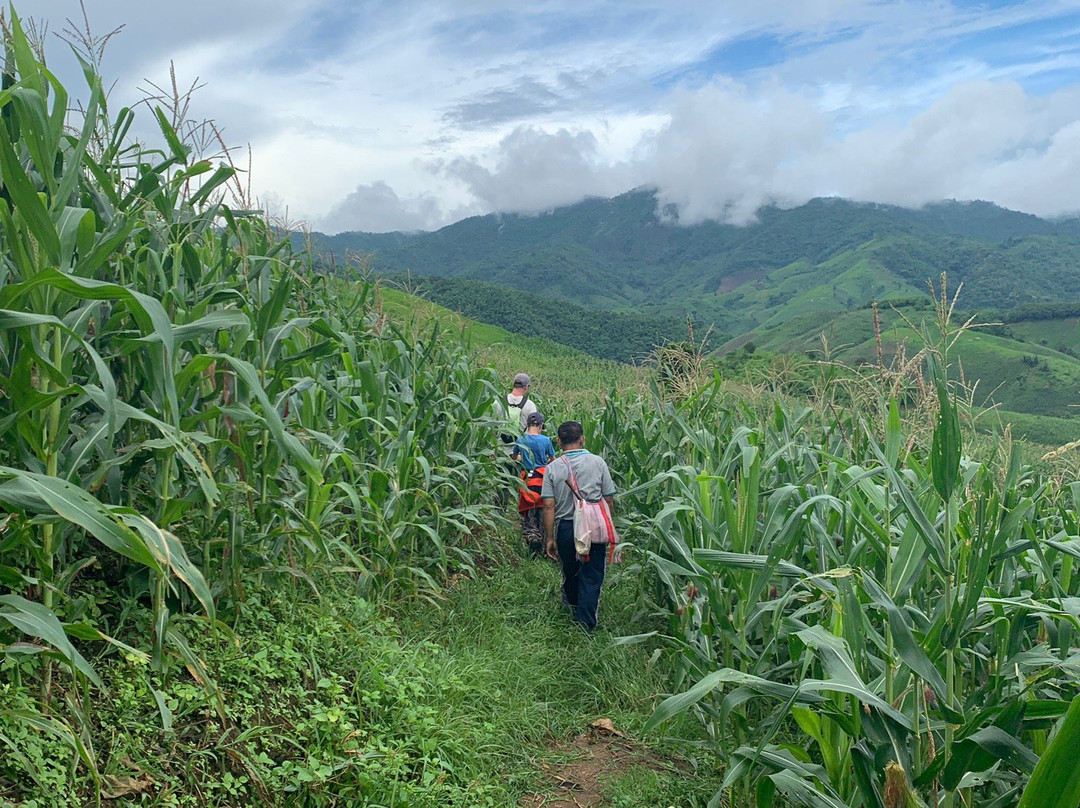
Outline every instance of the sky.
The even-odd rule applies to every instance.
[[[1045,217],[1080,213],[1080,0],[695,0],[185,0],[84,0],[91,29],[99,37],[123,26],[105,47],[101,63],[113,111],[169,87],[171,67],[182,91],[197,84],[187,112],[193,121],[213,120],[258,203],[278,216],[323,232],[433,230],[474,214],[537,213],[593,196],[610,197],[638,187],[655,188],[661,208],[683,225],[711,219],[745,225],[762,205],[795,206],[820,195],[914,207],[943,199],[982,200]],[[15,0],[15,11],[45,31],[49,67],[71,87],[81,79],[62,32],[84,22],[78,0]],[[135,132],[153,143],[154,119],[143,109]]]

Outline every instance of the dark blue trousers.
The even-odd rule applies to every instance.
[[[600,595],[606,569],[606,546],[594,546],[587,562],[578,561],[575,554],[572,520],[560,520],[557,526],[556,542],[563,575],[563,593],[565,600],[573,610],[574,620],[590,630],[596,627]]]

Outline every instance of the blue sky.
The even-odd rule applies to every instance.
[[[326,231],[433,229],[469,215],[497,211],[537,212],[593,195],[609,196],[640,186],[653,186],[685,223],[711,219],[747,223],[762,204],[796,205],[821,194],[912,206],[946,198],[981,199],[1048,217],[1080,210],[1080,1],[858,0],[516,0],[230,0],[132,4],[125,0],[86,0],[91,26],[98,34],[125,26],[110,42],[102,65],[115,105],[136,102],[151,84],[167,86],[171,60],[182,88],[199,81],[190,114],[216,121],[240,166],[251,164],[251,191],[267,208]],[[36,0],[15,10],[58,33],[81,14],[77,0]],[[49,65],[72,82],[78,76],[62,42],[49,35]]]

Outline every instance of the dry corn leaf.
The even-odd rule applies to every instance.
[[[623,738],[627,737],[624,733],[617,729],[610,718],[605,717],[594,720],[590,725],[591,728],[603,731],[615,736]]]

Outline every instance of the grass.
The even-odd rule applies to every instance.
[[[513,376],[519,372],[528,372],[532,380],[532,395],[543,409],[546,399],[556,410],[544,415],[567,415],[583,407],[593,408],[601,404],[613,386],[622,391],[643,391],[647,383],[647,373],[643,368],[601,359],[543,338],[519,336],[497,327],[469,320],[450,310],[397,289],[382,286],[379,293],[383,313],[398,322],[423,330],[436,322],[469,350],[474,362],[492,367],[509,391]]]
[[[644,725],[666,687],[670,670],[653,656],[654,646],[618,644],[618,637],[658,628],[638,611],[640,577],[627,568],[611,567],[604,590],[599,627],[591,637],[578,629],[558,602],[558,569],[547,560],[518,561],[510,551],[513,566],[500,567],[494,575],[459,583],[439,610],[413,605],[400,614],[398,626],[410,643],[429,643],[439,648],[443,659],[468,685],[468,691],[457,695],[453,719],[457,726],[479,723],[490,728],[487,753],[494,764],[491,777],[501,770],[514,796],[551,787],[540,774],[545,766],[558,762],[557,745],[581,734],[594,719],[610,718],[615,726],[632,738],[642,737]],[[631,769],[608,784],[612,797],[646,793],[665,805],[701,805],[715,792],[717,779],[686,765],[683,772]],[[673,736],[701,734],[695,723],[688,720],[668,732]]]
[[[1009,329],[1019,337],[1036,344],[1051,346],[1058,349],[1067,348],[1074,350],[1080,349],[1080,319],[1074,317],[1057,319],[1013,322],[1008,324]]]
[[[132,654],[97,660],[110,697],[86,708],[85,721],[94,728],[97,758],[106,797],[124,798],[122,803],[159,806],[280,805],[319,805],[319,795],[331,791],[362,801],[365,796],[391,794],[421,774],[432,760],[418,739],[439,736],[438,714],[430,699],[450,683],[433,675],[433,663],[423,651],[398,644],[388,623],[369,604],[335,589],[341,582],[321,581],[321,599],[280,580],[269,586],[250,585],[233,634],[216,633],[194,619],[175,626],[205,664],[166,680]],[[48,761],[47,800],[39,794],[20,794],[26,807],[92,805],[95,787],[84,774],[70,778],[62,743],[44,747],[44,738],[19,738],[18,750],[32,760]],[[133,604],[127,613],[134,622],[150,620],[150,612]],[[449,782],[442,791],[449,794],[458,784]],[[425,699],[414,698],[422,682]],[[0,723],[0,732],[8,733],[7,721]]]
[[[94,726],[104,794],[116,794],[119,805],[187,807],[245,804],[264,806],[510,806],[527,794],[542,794],[557,787],[546,773],[560,763],[559,744],[580,735],[595,718],[606,717],[630,737],[639,737],[671,672],[652,657],[652,646],[616,644],[617,637],[652,627],[638,609],[637,575],[618,566],[609,573],[598,632],[590,637],[574,627],[557,601],[558,571],[550,561],[520,560],[512,549],[482,577],[458,579],[438,602],[409,600],[389,614],[354,596],[340,576],[317,580],[321,595],[281,580],[273,586],[252,586],[236,620],[236,635],[216,635],[195,619],[178,626],[214,677],[211,688],[199,687],[191,676],[175,676],[167,683],[138,658],[120,654],[97,662],[111,695],[86,719]],[[679,765],[628,767],[603,783],[614,805],[649,804],[703,807],[718,781],[680,756],[674,747],[658,748],[655,735],[640,747]],[[39,762],[44,796],[25,795],[20,808],[62,808],[86,804],[93,787],[85,773],[72,780],[65,744],[46,735],[13,737],[22,754]],[[701,734],[689,720],[667,733]],[[150,610],[131,609],[132,620],[150,620]],[[220,694],[225,719],[218,725],[215,692]],[[0,735],[14,728],[0,717]],[[518,536],[502,537],[511,548]]]

